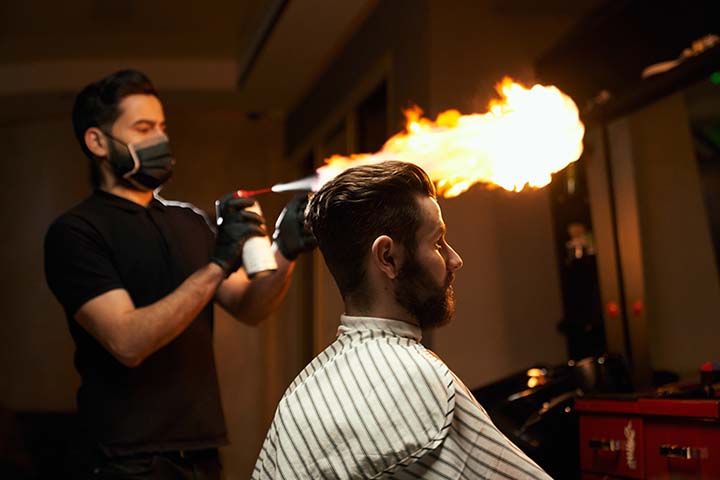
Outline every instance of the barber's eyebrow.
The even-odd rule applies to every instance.
[[[132,123],[132,127],[137,126],[143,124],[147,124],[153,126],[157,124],[163,126],[167,125],[165,121],[158,122],[154,120],[146,119],[139,119]]]

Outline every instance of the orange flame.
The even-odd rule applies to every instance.
[[[321,184],[348,168],[358,165],[376,163],[392,159],[413,163],[422,167],[436,184],[439,194],[445,197],[455,197],[477,183],[497,185],[511,191],[520,191],[527,185],[540,188],[551,182],[551,175],[579,158],[583,150],[584,125],[580,122],[578,109],[572,99],[553,86],[536,85],[528,89],[506,77],[497,87],[502,99],[490,102],[488,113],[463,115],[456,110],[449,110],[439,114],[435,121],[422,117],[422,111],[418,107],[405,111],[406,130],[395,135],[387,141],[381,150],[374,154],[358,154],[347,156],[334,155],[317,171]]]

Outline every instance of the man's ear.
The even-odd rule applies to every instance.
[[[99,128],[95,127],[90,127],[85,131],[84,140],[87,147],[96,157],[108,157],[109,149],[107,137],[103,134]]]
[[[394,242],[392,238],[386,235],[381,235],[374,240],[371,250],[371,260],[378,270],[391,279],[395,279],[399,273],[402,263],[403,250],[398,243]]]

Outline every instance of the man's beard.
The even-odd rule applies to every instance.
[[[413,255],[400,269],[394,291],[396,301],[416,318],[421,328],[429,328],[436,327],[446,324],[452,319],[455,310],[454,293],[452,285],[453,274],[447,274],[444,285],[438,286],[427,270],[423,268]]]

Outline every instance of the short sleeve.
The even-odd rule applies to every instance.
[[[93,229],[81,219],[70,217],[63,217],[51,225],[46,234],[44,243],[46,280],[50,289],[64,308],[68,316],[72,317],[82,305],[98,295],[117,288],[124,288],[117,271],[112,262],[112,257],[109,248],[97,231]]]

